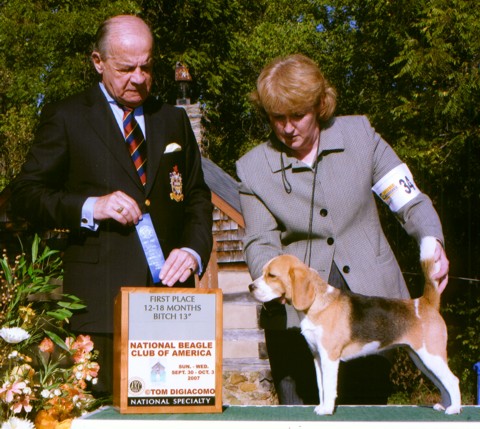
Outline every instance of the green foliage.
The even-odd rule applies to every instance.
[[[1,173],[0,190],[9,183],[18,173],[33,138],[33,133],[38,121],[39,110],[45,103],[57,100],[81,90],[96,79],[89,58],[91,45],[98,25],[108,16],[119,13],[133,13],[139,11],[137,2],[130,0],[117,1],[99,0],[62,0],[58,1],[44,0],[7,0],[0,3],[0,169]]]
[[[144,18],[153,25],[157,48],[155,69],[156,93],[163,99],[174,103],[178,95],[178,86],[173,82],[175,65],[179,61],[187,65],[193,78],[190,88],[190,96],[193,101],[198,101],[202,104],[205,114],[206,139],[205,143],[208,147],[209,155],[220,165],[226,168],[232,173],[233,162],[241,146],[248,141],[251,133],[242,132],[242,119],[246,114],[245,86],[251,89],[254,78],[254,74],[245,75],[243,65],[245,61],[236,54],[239,38],[249,34],[261,17],[266,1],[214,0],[165,1],[151,0],[143,0],[142,5]]]
[[[21,106],[13,106],[0,115],[0,143],[0,155],[0,168],[3,173],[0,178],[0,189],[2,189],[15,177],[24,161],[31,142],[33,138],[33,130],[37,121],[35,109],[28,105]]]
[[[41,242],[39,237],[35,236],[28,251],[11,258],[4,252],[0,262],[0,420],[5,421],[12,416],[34,418],[37,412],[47,410],[52,417],[59,420],[79,415],[96,404],[91,394],[86,391],[86,380],[92,380],[98,376],[99,365],[95,361],[97,353],[93,351],[93,344],[88,336],[81,335],[77,337],[69,332],[67,324],[74,311],[81,310],[86,307],[77,297],[60,293],[59,289],[63,275],[62,262],[58,251],[52,250]],[[64,335],[66,340],[62,339],[59,334]],[[55,351],[55,344],[60,351]]]
[[[393,390],[388,400],[388,404],[399,405],[432,405],[440,402],[441,396],[438,390],[432,382],[425,376],[421,372],[414,364],[404,349],[398,349],[395,353],[390,377],[393,385]]]
[[[9,328],[16,327],[28,330],[30,334],[30,338],[22,343],[22,347],[28,348],[31,344],[39,341],[44,335],[44,329],[62,330],[64,322],[68,322],[75,311],[85,308],[84,304],[76,297],[72,295],[62,295],[57,292],[63,276],[63,269],[59,252],[41,244],[39,236],[34,236],[29,253],[23,253],[17,256],[12,260],[5,252],[0,262],[0,328]],[[1,356],[6,357],[8,344],[0,341]]]
[[[53,420],[61,420],[77,416],[97,405],[93,397],[86,389],[87,385],[86,381],[94,381],[98,375],[99,367],[90,337],[81,335],[77,337],[69,332],[67,324],[74,311],[85,309],[85,305],[75,296],[60,293],[59,289],[63,275],[62,262],[58,251],[52,250],[41,242],[39,237],[35,236],[27,253],[23,252],[11,259],[5,250],[0,264],[0,420],[5,421],[11,417],[36,418],[47,412]],[[65,335],[65,342],[58,334]],[[14,421],[5,424],[11,426]]]
[[[449,348],[450,352],[449,361],[452,371],[460,378],[461,391],[466,400],[466,403],[471,403],[475,400],[477,389],[477,380],[473,365],[480,360],[480,337],[478,331],[480,324],[480,284],[472,282],[457,290],[455,296],[445,308],[445,316],[448,322],[449,330]],[[467,401],[471,398],[471,402]]]

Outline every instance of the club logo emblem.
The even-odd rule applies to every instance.
[[[178,166],[175,165],[172,172],[169,173],[171,189],[170,198],[177,202],[183,201],[184,197],[183,192],[183,188],[182,177],[178,170]]]

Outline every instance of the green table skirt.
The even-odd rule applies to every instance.
[[[140,429],[159,428],[164,429],[187,428],[191,429],[200,428],[220,428],[224,429],[233,428],[253,429],[260,428],[320,428],[318,429],[349,427],[353,426],[366,428],[385,427],[385,422],[389,422],[388,428],[402,427],[406,428],[405,422],[412,422],[412,429],[427,427],[436,429],[462,427],[480,429],[480,406],[466,406],[460,415],[448,415],[434,410],[430,407],[412,406],[339,406],[333,416],[319,416],[314,413],[314,406],[229,406],[223,408],[222,413],[183,414],[120,414],[114,407],[106,407],[74,421],[71,429],[119,428]]]

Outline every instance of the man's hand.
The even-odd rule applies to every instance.
[[[126,226],[136,225],[142,217],[142,213],[136,201],[123,192],[121,191],[116,191],[112,193],[98,198],[94,206],[93,213],[95,221],[100,221],[108,219],[113,219]]]
[[[179,281],[183,283],[192,275],[198,271],[198,264],[196,259],[190,252],[180,249],[173,249],[169,255],[160,273],[160,279],[164,285],[171,287],[172,286]]]
[[[432,280],[438,281],[438,290],[441,294],[446,287],[448,282],[449,262],[446,255],[445,251],[442,245],[438,241],[437,243],[434,255],[435,262],[439,262],[440,266],[439,270],[432,276]]]

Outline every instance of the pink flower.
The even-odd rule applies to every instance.
[[[50,338],[46,337],[45,337],[42,341],[39,346],[40,351],[48,353],[53,353],[54,349],[54,344]]]
[[[73,343],[72,343],[70,338],[67,339],[66,343],[71,350],[75,352],[72,357],[75,363],[79,363],[84,362],[89,358],[89,353],[93,350],[94,344],[92,340],[91,342],[90,336],[86,335],[79,335]]]
[[[93,350],[94,344],[89,335],[79,335],[74,343],[72,344],[72,348],[74,349],[83,351],[84,353],[88,353]]]
[[[19,394],[23,393],[22,390],[26,388],[26,383],[22,381],[17,381],[10,385],[10,383],[5,383],[0,390],[0,394],[5,393],[5,402],[8,403],[12,402],[14,398],[14,394]]]
[[[26,413],[28,413],[32,410],[32,406],[30,404],[30,397],[28,396],[23,396],[25,397],[21,400],[12,405],[11,410],[16,414],[20,413],[22,411],[22,407],[24,409]]]

